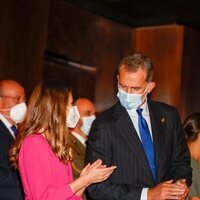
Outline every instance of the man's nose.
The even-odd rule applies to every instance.
[[[127,88],[126,91],[127,93],[131,94],[132,92],[131,88]]]

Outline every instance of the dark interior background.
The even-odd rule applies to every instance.
[[[193,112],[200,111],[200,80],[199,76],[200,72],[199,60],[200,52],[200,1],[190,0],[169,0],[165,1],[155,0],[56,0],[31,0],[27,1],[23,0],[16,1],[6,0],[2,0],[0,10],[0,78],[10,78],[15,79],[23,84],[26,89],[27,95],[29,96],[36,84],[44,79],[63,79],[68,81],[72,85],[74,97],[84,96],[89,98],[95,102],[98,113],[104,110],[116,102],[116,76],[118,64],[123,57],[133,52],[142,52],[150,57],[154,63],[156,87],[151,96],[152,99],[165,102],[177,107],[183,120],[189,114]]]

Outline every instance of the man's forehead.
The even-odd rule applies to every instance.
[[[24,88],[20,85],[18,83],[12,82],[5,82],[4,84],[4,81],[1,85],[1,92],[3,92],[3,93],[8,95],[9,94],[15,94],[24,95],[25,93]]]
[[[126,84],[135,86],[139,85],[137,86],[145,85],[147,83],[146,78],[146,74],[142,72],[129,72],[125,73],[123,72],[119,74],[118,79],[119,83],[122,84]]]
[[[77,106],[80,113],[80,115],[90,114],[91,113],[95,113],[95,107],[93,103],[89,100],[84,98],[81,98],[77,100],[76,103]]]
[[[83,110],[87,110],[85,111],[89,110],[92,110],[94,107],[92,103],[88,102],[85,101],[85,102],[79,104],[79,107],[83,108],[81,109]]]

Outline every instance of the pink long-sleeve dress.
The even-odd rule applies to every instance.
[[[56,155],[53,152],[48,142],[42,135],[38,134],[32,134],[27,136],[22,143],[19,154],[19,169],[24,189],[25,195],[25,200],[81,200],[81,197],[73,193],[69,185],[73,181],[71,165],[70,163],[66,164],[60,161]]]

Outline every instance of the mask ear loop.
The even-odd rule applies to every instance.
[[[147,92],[149,88],[150,84],[149,82],[145,90],[144,90],[144,92],[142,93],[142,97],[141,97],[142,98],[142,104],[141,105],[145,102],[145,101],[149,92]],[[147,94],[146,93],[147,93]],[[146,95],[145,95],[146,94]]]
[[[143,95],[147,92],[148,93],[150,93],[146,91],[149,89],[150,84],[149,82],[143,93],[141,94]]]
[[[12,109],[10,108],[4,108],[6,109],[1,108],[0,110],[4,111],[8,111]],[[12,118],[8,115],[7,115],[0,113],[6,118],[10,119]]]
[[[6,118],[10,119],[12,118],[8,115],[5,115],[1,114]]]
[[[12,109],[10,108],[4,108],[6,109],[1,108],[0,110],[5,111]]]

